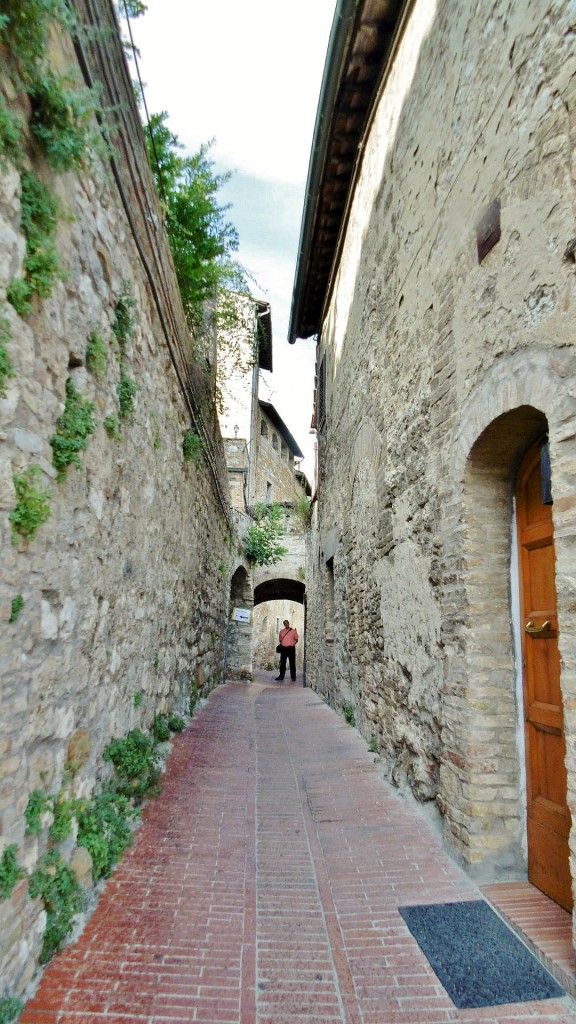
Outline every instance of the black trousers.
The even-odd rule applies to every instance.
[[[295,646],[284,647],[283,645],[280,654],[280,665],[279,674],[281,679],[284,679],[286,670],[286,664],[287,658],[289,662],[291,679],[294,681],[296,678],[296,659],[295,654],[296,650]]]

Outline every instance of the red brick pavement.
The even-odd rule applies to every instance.
[[[160,796],[148,803],[135,843],[107,885],[96,910],[79,940],[53,961],[21,1017],[21,1024],[397,1024],[463,1022],[512,1024],[542,1020],[576,1024],[576,1005],[570,997],[467,1011],[455,1008],[396,910],[403,904],[479,898],[478,890],[448,857],[422,815],[408,806],[382,782],[363,739],[309,689],[272,683],[262,677],[251,686],[227,685],[216,690],[185,732],[175,739]]]

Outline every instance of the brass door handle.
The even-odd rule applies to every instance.
[[[526,624],[525,628],[527,632],[531,635],[537,635],[543,633],[551,628],[551,624],[550,620],[546,620],[541,626],[534,626],[533,621],[530,619]]]

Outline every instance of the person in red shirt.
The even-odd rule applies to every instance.
[[[295,653],[298,640],[298,634],[296,629],[290,626],[289,619],[283,620],[284,627],[279,633],[279,643],[281,648],[280,655],[280,662],[279,675],[276,679],[276,681],[284,680],[286,668],[286,661],[289,660],[290,672],[292,681],[296,681],[296,660]]]

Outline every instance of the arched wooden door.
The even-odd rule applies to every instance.
[[[568,838],[570,827],[570,816],[567,805],[567,784],[559,654],[555,578],[555,553],[551,505],[542,502],[540,446],[529,450],[521,465],[516,488],[518,537],[519,541],[522,644],[527,786],[528,874],[531,882],[566,909],[572,910],[572,889],[569,864]]]

